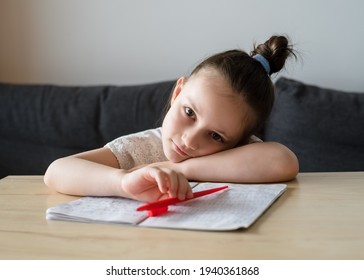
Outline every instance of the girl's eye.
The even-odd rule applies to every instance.
[[[220,142],[223,142],[223,139],[218,133],[212,132],[210,134],[213,140]]]
[[[185,112],[188,117],[194,117],[195,115],[194,111],[190,108],[189,107],[185,107]]]

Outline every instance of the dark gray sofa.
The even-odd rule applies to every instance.
[[[281,78],[276,82],[276,100],[269,120],[265,126],[263,138],[267,141],[276,141],[286,145],[298,156],[301,172],[360,171],[364,171],[364,93],[350,93],[308,85],[297,81]]]
[[[152,84],[129,86],[78,86],[30,85],[0,84],[0,178],[9,175],[42,175],[50,163],[57,158],[102,146],[107,142],[119,136],[159,126],[171,91],[174,85],[174,80]],[[293,150],[299,158],[301,172],[314,171],[364,171],[364,94],[341,92],[308,85],[281,77],[276,83],[276,101],[270,118],[261,133],[264,140],[281,142]]]

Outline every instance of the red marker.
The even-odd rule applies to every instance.
[[[166,213],[168,210],[168,206],[194,199],[203,196],[211,194],[228,188],[228,186],[221,186],[223,187],[219,187],[211,189],[201,191],[193,193],[193,197],[191,198],[187,198],[184,200],[180,200],[177,198],[169,198],[145,204],[141,206],[136,209],[138,211],[143,211],[147,210],[148,212],[148,217],[160,215]]]

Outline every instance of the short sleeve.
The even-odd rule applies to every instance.
[[[120,137],[106,144],[105,147],[109,148],[115,156],[117,158],[120,168],[125,169],[130,169],[140,165],[163,161],[167,160],[164,154],[163,149],[161,137],[161,129],[157,128],[125,136]]]
[[[248,141],[248,145],[249,144],[260,142],[263,142],[260,138],[254,135],[251,135]]]

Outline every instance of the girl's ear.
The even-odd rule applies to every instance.
[[[174,89],[172,95],[171,101],[171,105],[180,93],[185,83],[186,78],[184,77],[180,77],[177,81]]]

